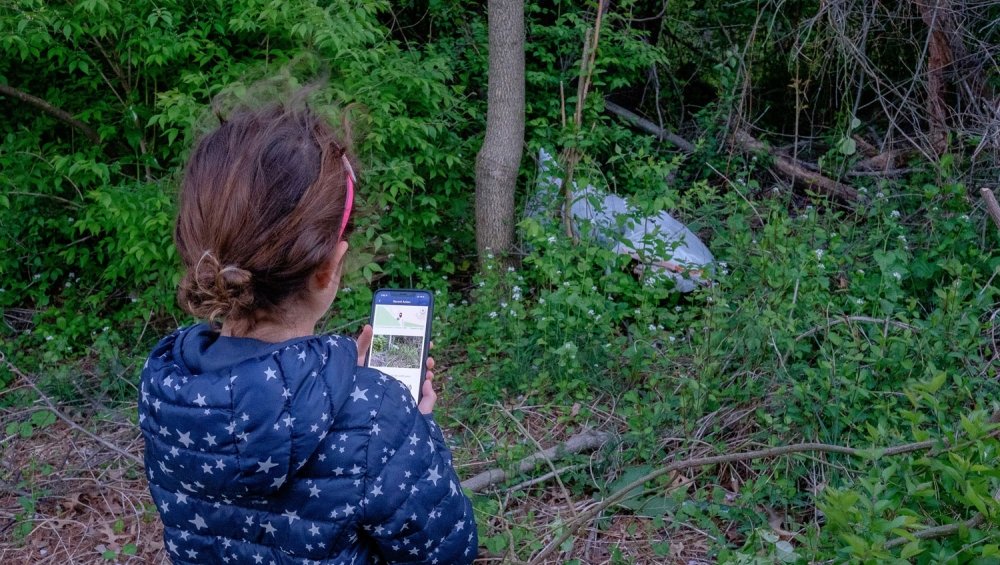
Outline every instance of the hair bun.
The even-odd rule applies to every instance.
[[[222,266],[215,254],[206,250],[196,265],[186,273],[181,282],[178,295],[180,303],[193,315],[211,321],[233,315],[240,317],[250,310],[254,302],[253,279],[252,273],[235,265]]]

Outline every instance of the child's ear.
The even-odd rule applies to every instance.
[[[315,281],[319,288],[325,289],[333,285],[339,285],[343,264],[348,248],[348,242],[342,241],[335,246],[333,253],[319,267],[314,275]]]

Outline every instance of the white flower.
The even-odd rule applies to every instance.
[[[518,294],[521,293],[521,289],[520,287],[515,285],[512,289],[512,293]]]
[[[41,278],[41,274],[39,273],[40,274],[35,274],[33,277],[34,280],[37,280]]]
[[[516,317],[517,314],[516,314],[515,310],[511,309],[509,312],[510,316],[515,317]]]
[[[568,281],[564,281],[563,285],[564,287],[568,287],[570,286],[570,282]]]
[[[892,275],[897,281],[900,281],[902,277],[902,275],[898,272],[893,272]]]
[[[862,298],[857,298],[854,302],[858,305],[863,305],[865,302],[866,301]]]
[[[478,284],[479,287],[484,287],[485,285],[485,281],[480,281]]]
[[[969,221],[970,219],[970,217],[966,214],[964,214],[960,216],[960,219],[964,221]],[[37,274],[36,277],[37,279]]]
[[[513,266],[509,266],[507,269],[507,271],[511,273],[515,272],[515,268]]]
[[[885,194],[883,192],[879,191],[876,195],[877,198],[881,199],[885,198]]]
[[[754,239],[756,238],[752,239],[752,244],[757,245],[758,243],[756,239]]]
[[[822,260],[822,258],[824,254],[824,250],[822,249],[815,249],[814,252],[816,256],[817,260]]]
[[[500,304],[501,308],[506,308],[507,306],[507,302],[503,301],[501,301]]]
[[[652,324],[649,324],[648,329],[651,332],[656,331],[656,325]]]
[[[109,326],[105,326],[102,328],[102,332],[107,332],[111,329],[110,328]]]
[[[345,293],[349,293],[352,291],[351,287],[345,287],[340,291]]]
[[[546,302],[544,298],[539,298],[538,302],[540,305],[544,305]]]
[[[593,309],[589,309],[588,312],[588,316],[594,317],[595,313]]]
[[[592,292],[596,292],[597,288],[596,286],[592,286],[591,289]]]
[[[675,336],[672,335],[668,337],[668,340],[671,342],[675,342],[676,340]]]
[[[596,321],[598,321],[603,317],[599,314],[594,317],[595,322]]]
[[[865,271],[861,269],[859,269],[855,272],[859,275],[863,276],[865,275]]]
[[[45,339],[47,341],[51,341],[55,338],[51,335],[47,335]]]
[[[858,192],[862,194],[867,194],[868,190],[864,187],[860,187],[859,189],[858,187]]]
[[[901,215],[899,211],[897,210],[892,210],[890,214],[892,218],[899,218]]]
[[[493,258],[494,260],[494,255],[490,252],[488,253],[487,254],[487,258],[492,260]]]
[[[454,308],[454,303],[448,303],[447,307],[450,308]]]
[[[551,244],[555,243],[557,240],[558,239],[554,236],[550,236],[547,238],[547,242]]]
[[[680,306],[675,306],[674,309],[675,312],[679,312],[682,311],[682,307]]]
[[[490,318],[497,318],[498,314],[496,311],[492,311],[489,315]]]

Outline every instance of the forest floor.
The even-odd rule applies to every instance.
[[[15,434],[5,423],[27,420],[28,412],[52,411],[41,399],[34,406],[0,409],[0,419],[6,430],[0,453],[0,564],[169,564],[164,550],[161,524],[150,496],[141,464],[143,441],[130,416],[133,406],[111,408],[91,405],[55,406],[58,420]],[[675,528],[665,540],[663,526],[657,527],[649,519],[633,515],[605,515],[578,534],[572,546],[545,562],[558,563],[574,559],[579,563],[600,564],[613,562],[702,564],[710,544],[709,535],[694,528]],[[538,541],[543,543],[546,526],[570,519],[596,502],[588,496],[569,498],[567,492],[551,483],[520,485],[492,493],[503,500],[503,507],[510,512],[537,524]],[[465,478],[496,464],[491,461],[476,461],[474,445],[455,449],[460,474]],[[482,548],[479,563],[510,562],[504,552],[491,553]],[[562,441],[558,430],[548,429],[544,435],[546,441]],[[654,551],[654,545],[669,541],[669,554]],[[511,533],[511,543],[519,543],[513,538],[524,533]]]

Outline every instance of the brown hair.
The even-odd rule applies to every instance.
[[[248,331],[262,319],[280,317],[277,307],[306,287],[308,278],[333,251],[344,216],[346,201],[346,143],[338,138],[330,124],[305,105],[293,109],[279,103],[254,110],[239,109],[198,142],[188,161],[181,186],[179,210],[174,239],[186,271],[179,285],[178,300],[183,309],[197,317],[213,321],[223,318],[237,320],[244,331]]]

